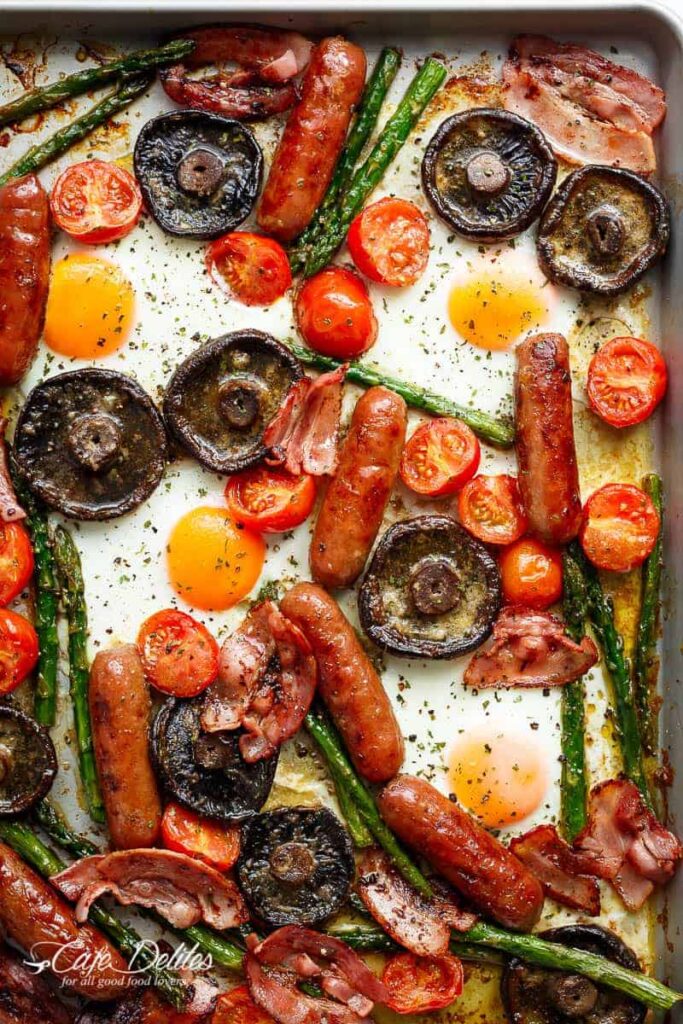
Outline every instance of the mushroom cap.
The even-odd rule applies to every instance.
[[[170,699],[163,704],[154,721],[151,737],[152,752],[159,775],[165,788],[179,803],[200,814],[226,823],[244,820],[256,814],[266,801],[273,783],[279,756],[249,764],[243,761],[238,746],[241,731],[206,734],[200,728],[201,700],[182,700]]]
[[[208,468],[220,473],[232,473],[249,467],[262,459],[268,451],[263,443],[263,432],[278,410],[292,384],[303,376],[303,368],[295,356],[271,336],[256,330],[248,329],[231,333],[206,343],[177,367],[167,387],[164,402],[164,414],[170,430],[182,447]]]
[[[14,707],[0,706],[0,816],[16,815],[27,810],[45,796],[51,787],[57,772],[57,761],[54,746],[47,730],[39,725],[31,718]]]
[[[163,421],[150,397],[132,378],[117,372],[100,368],[84,368],[54,376],[37,385],[29,394],[19,416],[14,443],[17,467],[31,489],[49,506],[72,518],[84,520],[104,520],[120,516],[142,503],[160,483],[167,457],[167,442]]]
[[[253,817],[243,828],[241,852],[236,868],[238,884],[254,914],[267,925],[275,928],[290,924],[317,926],[338,911],[346,900],[354,877],[355,867],[352,843],[347,831],[336,816],[325,808],[285,807]]]
[[[491,242],[511,237],[523,231],[539,216],[550,196],[557,174],[557,163],[550,147],[537,127],[518,115],[498,109],[478,108],[453,115],[442,122],[426,148],[422,165],[423,187],[436,212],[462,236],[485,242]]]
[[[572,172],[560,185],[545,210],[538,230],[537,251],[540,264],[546,276],[554,282],[584,291],[607,295],[619,294],[637,281],[666,251],[670,234],[670,217],[666,198],[656,186],[633,172],[600,165],[589,165]]]
[[[500,606],[501,596],[500,575],[497,564],[486,548],[449,516],[428,514],[394,524],[380,540],[361,585],[358,598],[360,621],[365,632],[377,645],[396,655],[441,659],[455,657],[474,650],[489,636]]]
[[[213,239],[232,230],[244,221],[253,208],[260,189],[263,172],[262,152],[251,130],[240,122],[201,110],[181,110],[160,115],[147,122],[140,131],[134,150],[135,172],[147,207],[160,227],[170,234],[201,239]]]

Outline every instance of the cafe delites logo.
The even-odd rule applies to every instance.
[[[72,987],[76,982],[91,981],[97,987],[117,986],[121,975],[128,977],[131,984],[143,987],[152,984],[154,972],[158,970],[178,972],[189,971],[193,974],[202,974],[212,969],[213,963],[212,955],[202,953],[196,945],[189,946],[183,943],[172,950],[163,947],[155,940],[142,939],[136,945],[129,959],[127,968],[124,972],[113,961],[110,951],[105,948],[94,951],[85,949],[77,938],[71,943],[59,943],[51,941],[41,941],[32,946],[23,964],[37,975],[49,971],[58,979],[63,988]]]

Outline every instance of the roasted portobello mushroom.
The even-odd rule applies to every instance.
[[[459,234],[483,242],[495,242],[519,234],[538,218],[549,198],[556,179],[557,165],[551,149],[541,132],[530,122],[515,114],[497,109],[478,108],[453,115],[442,123],[428,145],[422,162],[422,178],[424,190],[437,214]]]
[[[354,876],[355,866],[351,840],[345,828],[333,813],[324,808],[287,807],[257,815],[244,825],[241,850],[236,870],[238,883],[255,916],[269,926],[275,928],[290,924],[317,926],[338,911],[347,899]]]
[[[0,817],[17,815],[29,809],[49,792],[57,772],[57,762],[55,750],[48,731],[22,712],[10,706],[0,706]]]
[[[670,215],[665,197],[656,186],[633,172],[595,164],[577,169],[563,181],[545,210],[538,230],[537,251],[541,268],[550,280],[568,287],[604,295],[614,295],[622,292],[636,282],[666,251],[670,234]]]
[[[218,473],[233,473],[253,465],[266,455],[267,450],[263,443],[263,431],[279,409],[292,384],[303,376],[303,369],[297,358],[271,336],[256,330],[248,329],[231,333],[208,342],[193,353],[176,370],[167,387],[164,402],[164,413],[168,427],[181,446],[206,467]]]
[[[360,588],[358,602],[361,625],[369,637],[379,646],[396,655],[441,659],[455,657],[472,651],[489,636],[500,606],[501,596],[500,574],[496,562],[486,549],[449,516],[428,514],[397,523],[385,533],[377,547]]]

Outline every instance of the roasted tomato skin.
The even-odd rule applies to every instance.
[[[28,620],[8,609],[0,609],[0,695],[5,695],[13,691],[34,668],[39,657],[39,645],[36,631]]]
[[[656,347],[646,340],[633,337],[618,337],[610,340],[593,356],[588,370],[587,389],[590,405],[594,412],[610,425],[619,428],[636,425],[649,417],[663,398],[667,387],[667,370],[665,361]]]
[[[296,302],[296,317],[299,329],[306,343],[321,354],[341,359],[352,359],[367,351],[375,342],[377,335],[377,323],[367,289],[361,278],[354,272],[345,268],[333,266],[319,272],[304,283],[298,294]]]
[[[285,294],[293,281],[287,254],[280,244],[273,239],[253,233],[236,231],[219,238],[208,246],[206,254],[206,267],[213,280],[242,303],[249,306],[270,306]]]
[[[10,603],[27,586],[33,573],[34,561],[32,546],[29,536],[24,526],[18,522],[0,523],[0,606],[4,606]]]
[[[217,676],[219,652],[216,641],[202,624],[186,613],[171,609],[165,609],[152,615],[142,624],[137,639],[137,646],[148,681],[159,691],[178,697],[192,697],[198,695],[212,683]]]
[[[161,824],[161,832],[163,844],[166,849],[195,857],[222,872],[228,871],[236,862],[240,849],[240,830],[238,826],[222,825],[203,817],[175,802],[171,802],[165,808]]]
[[[218,1000],[210,1024],[275,1024],[273,1018],[253,1001],[246,985],[242,985],[220,996]]]
[[[409,286],[416,283],[428,264],[430,235],[426,218],[419,208],[409,201],[398,198],[386,197],[366,207],[353,221],[348,233],[347,242],[352,258],[359,271],[374,282],[395,287]]]
[[[381,979],[389,991],[388,1006],[395,1012],[402,1014],[418,1014],[442,1009],[448,1006],[463,992],[464,974],[461,961],[449,953],[439,956],[418,956],[408,952],[398,954],[387,962]]]
[[[629,484],[607,484],[593,493],[584,506],[582,523],[579,538],[587,558],[598,568],[618,572],[626,572],[642,563],[654,548],[660,530],[660,517],[650,497],[637,486]]]
[[[559,600],[562,595],[562,556],[558,549],[552,548],[531,537],[524,537],[502,550],[499,560],[504,600],[507,604],[521,605],[538,610],[544,610]]]
[[[234,475],[229,479],[225,489],[225,498],[230,512],[235,521],[261,533],[280,533],[294,528],[304,522],[310,514],[315,503],[316,489],[314,478],[305,474],[297,476],[282,470],[260,465]]]
[[[139,220],[142,207],[142,195],[134,176],[124,168],[114,163],[100,160],[90,160],[68,166],[53,185],[50,201],[52,216],[58,227],[79,241],[91,244],[104,244],[123,237],[133,229]]]
[[[403,450],[400,466],[401,480],[412,490],[422,495],[436,497],[452,494],[464,486],[477,472],[481,455],[479,441],[469,427],[458,419],[443,417],[420,425],[411,436]]]
[[[458,511],[463,526],[479,540],[485,543],[504,545],[515,543],[527,530],[527,520],[522,507],[517,481],[515,477],[508,475],[489,476],[481,474],[472,479],[463,487],[458,496]]]

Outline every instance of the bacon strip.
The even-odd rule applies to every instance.
[[[562,904],[585,912],[592,917],[600,914],[600,890],[595,878],[586,876],[584,860],[564,841],[553,825],[540,825],[522,836],[511,839],[510,849],[532,872],[540,882],[546,895]]]
[[[471,660],[464,674],[464,684],[478,688],[503,687],[546,687],[566,684],[584,675],[598,660],[598,651],[592,640],[585,636],[578,645],[566,634],[564,624],[553,615],[520,607],[503,608],[493,629],[492,641],[488,648],[478,651]]]
[[[321,375],[314,381],[307,376],[293,383],[280,409],[264,431],[264,443],[271,451],[266,461],[271,465],[281,465],[295,476],[304,473],[315,476],[332,475],[336,472],[339,452],[339,434],[343,384],[348,365],[344,364],[335,370]]]
[[[5,435],[8,423],[6,418],[0,416],[0,522],[11,522],[26,519],[26,513],[21,506],[15,492],[10,473]]]

